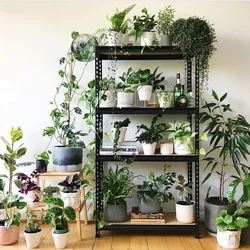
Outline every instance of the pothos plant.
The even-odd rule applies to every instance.
[[[82,116],[82,110],[79,106],[73,103],[78,102],[78,97],[77,92],[80,87],[80,82],[87,66],[89,61],[92,60],[96,42],[95,38],[91,36],[85,36],[87,41],[84,40],[78,32],[72,32],[71,36],[73,40],[70,48],[66,56],[67,57],[63,57],[59,60],[60,65],[64,65],[64,68],[58,72],[59,76],[61,77],[61,81],[60,85],[56,88],[56,92],[53,100],[51,103],[54,107],[51,112],[50,116],[52,120],[52,126],[45,128],[43,132],[43,136],[53,137],[62,145],[70,147],[85,147],[85,145],[81,138],[81,137],[87,135],[80,130],[75,130],[75,124],[76,116]],[[78,61],[85,62],[81,72],[78,77],[74,72],[76,65]],[[60,104],[59,101],[62,95],[64,99]],[[82,42],[85,46],[83,47]]]
[[[205,123],[205,132],[207,132],[211,138],[210,143],[211,150],[208,152],[203,160],[207,163],[204,171],[208,171],[202,183],[204,184],[212,175],[216,175],[219,180],[219,202],[223,202],[225,195],[225,184],[230,176],[226,176],[230,169],[234,169],[240,178],[241,176],[241,170],[246,174],[249,172],[250,168],[241,162],[242,158],[246,159],[249,154],[248,147],[250,144],[250,125],[244,117],[239,114],[233,117],[228,114],[232,111],[230,104],[225,104],[227,93],[219,97],[213,89],[212,94],[214,100],[210,102],[205,102],[205,104],[202,108],[200,115],[200,123]],[[230,190],[231,194],[235,194],[236,187]],[[208,198],[211,187],[209,185],[207,196]]]

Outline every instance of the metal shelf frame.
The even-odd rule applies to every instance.
[[[117,161],[117,158],[112,155],[100,155],[100,151],[102,138],[103,124],[103,115],[108,114],[128,114],[132,115],[137,114],[145,115],[152,114],[172,114],[170,115],[181,114],[186,115],[187,119],[190,123],[192,128],[192,124],[194,121],[194,132],[196,132],[195,141],[195,147],[197,151],[199,148],[199,75],[198,60],[189,58],[184,59],[183,54],[177,47],[171,46],[156,47],[152,48],[137,46],[120,46],[122,47],[97,46],[96,49],[95,66],[96,94],[99,99],[99,80],[102,79],[102,61],[105,60],[186,60],[187,78],[187,91],[194,91],[194,107],[182,108],[168,108],[164,109],[160,108],[143,108],[139,107],[127,108],[100,108],[99,105],[96,109],[96,121],[95,128],[97,132],[96,137],[96,210],[99,212],[103,212],[103,203],[102,198],[103,196],[101,183],[103,178],[103,162],[108,161]],[[99,230],[96,222],[96,237],[100,237],[100,230],[141,231],[187,232],[194,233],[195,238],[199,238],[199,167],[199,155],[193,155],[184,156],[170,155],[166,156],[160,155],[147,155],[125,156],[123,155],[118,157],[124,159],[134,157],[134,161],[143,161],[147,162],[158,161],[187,162],[187,174],[188,182],[193,182],[194,183],[195,219],[195,223],[192,225],[135,225],[118,225],[116,224],[105,226]],[[194,83],[192,87],[192,60],[194,60]]]

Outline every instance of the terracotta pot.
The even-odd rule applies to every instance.
[[[11,225],[7,230],[4,226],[0,226],[0,245],[10,245],[18,241],[20,233],[20,227],[19,227],[15,225]]]

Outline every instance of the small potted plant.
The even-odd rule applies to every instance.
[[[139,200],[139,211],[143,213],[158,213],[161,209],[161,203],[166,202],[173,200],[173,196],[171,192],[168,191],[173,185],[175,182],[176,173],[174,172],[168,172],[168,171],[170,167],[169,165],[165,165],[164,167],[163,174],[156,176],[154,172],[150,170],[149,176],[148,174],[149,180],[147,181],[143,181],[143,183],[142,184],[137,186],[138,187],[137,196]]]
[[[171,46],[172,44],[171,40],[170,39],[170,28],[174,20],[174,15],[175,11],[170,5],[161,10],[159,10],[157,20],[156,30],[158,34],[159,40],[161,46]]]
[[[157,71],[159,67],[156,67],[156,68],[150,75],[147,81],[149,85],[152,85],[152,92],[150,100],[148,102],[148,106],[151,107],[159,107],[159,105],[157,97],[157,92],[159,91],[163,91],[165,90],[165,86],[163,84],[159,84],[165,80],[165,77],[163,76],[161,76],[163,72],[159,73]]]
[[[69,229],[68,220],[75,220],[76,218],[76,214],[74,210],[71,206],[65,206],[63,200],[60,198],[55,198],[52,197],[44,199],[44,201],[48,206],[49,208],[44,218],[44,222],[47,224],[51,224],[52,226],[52,233],[55,245],[56,248],[61,249],[67,247]]]
[[[137,126],[137,130],[136,134],[140,132],[141,130],[145,130],[139,134],[141,135],[135,137],[136,139],[136,141],[138,141],[142,144],[143,148],[143,151],[145,155],[150,155],[154,154],[157,142],[159,142],[163,137],[163,136],[167,129],[167,125],[164,123],[159,123],[157,124],[158,117],[162,116],[160,115],[156,115],[152,120],[151,125],[150,127],[146,126],[147,125],[142,124],[139,126]]]
[[[41,213],[41,217],[40,221],[36,222],[34,220],[38,217],[35,215],[30,211],[26,211],[27,212],[25,214],[27,218],[27,222],[24,231],[24,235],[26,242],[27,247],[30,248],[36,248],[40,245],[41,235],[41,224],[43,219],[43,215]]]
[[[191,182],[187,183],[184,177],[185,176],[179,175],[178,176],[177,186],[175,187],[179,192],[179,196],[180,200],[176,202],[176,218],[179,222],[184,223],[193,223],[195,220],[195,204],[194,202],[190,200],[189,195],[192,195],[192,184]]]
[[[102,107],[116,107],[116,94],[115,83],[115,79],[112,77],[105,77],[99,80],[99,100],[100,98],[99,106]]]
[[[127,204],[125,200],[128,196],[135,186],[132,181],[135,177],[133,173],[126,167],[120,168],[120,170],[117,165],[115,171],[111,166],[108,172],[104,177],[102,183],[103,192],[104,208],[104,217],[106,221],[113,222],[121,222],[127,220]]]
[[[121,12],[117,10],[115,14],[109,18],[108,19],[111,23],[112,27],[109,30],[107,34],[108,45],[111,46],[115,46],[120,45],[122,37],[122,31],[124,31],[124,25],[126,25],[127,21],[127,19],[125,19],[128,13],[134,8],[135,4],[132,5],[126,8],[122,11]]]
[[[219,245],[225,248],[229,248],[231,249],[238,248],[240,244],[241,229],[245,228],[249,226],[249,222],[247,218],[245,216],[246,213],[249,213],[250,207],[243,207],[236,210],[233,214],[229,214],[227,210],[225,209],[221,210],[218,214],[216,218],[216,225],[218,229],[217,234],[217,241]]]
[[[38,207],[40,204],[40,197],[41,195],[40,188],[37,184],[33,179],[38,177],[40,173],[38,173],[35,169],[30,175],[31,177],[23,173],[19,173],[17,177],[16,184],[18,188],[19,186],[19,192],[26,195],[26,197],[27,205],[32,208]]]
[[[42,152],[41,153],[36,155],[36,168],[39,173],[42,173],[47,171],[47,167],[49,163],[50,158],[50,154],[53,153],[49,150],[46,150]]]
[[[10,245],[18,241],[20,233],[20,225],[21,215],[19,211],[25,207],[27,203],[21,200],[23,199],[16,194],[15,196],[12,192],[5,194],[4,191],[4,182],[1,181],[1,188],[3,193],[3,197],[1,197],[1,202],[3,209],[3,218],[0,222],[0,245]]]
[[[66,206],[70,206],[74,208],[76,208],[80,206],[80,196],[81,196],[80,192],[81,182],[80,175],[77,173],[73,174],[71,174],[66,177],[64,181],[58,183],[58,185],[63,187],[60,194],[61,194],[61,198],[62,198]]]
[[[144,13],[140,16],[134,16],[133,19],[135,33],[135,37],[136,41],[140,36],[141,38],[141,46],[152,46],[155,38],[155,34],[154,29],[157,23],[155,19],[155,15],[152,15],[148,14],[148,12],[147,8],[143,8],[141,12]]]
[[[43,189],[42,193],[43,191],[42,195],[43,199],[49,198],[50,197],[59,198],[60,194],[60,188],[58,186],[54,186],[51,185],[47,186]]]

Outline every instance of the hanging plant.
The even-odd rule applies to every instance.
[[[208,82],[209,65],[209,61],[216,49],[213,43],[217,42],[216,38],[215,29],[213,28],[213,24],[211,24],[205,19],[197,17],[190,17],[186,19],[180,18],[172,23],[170,34],[173,43],[177,45],[182,51],[186,59],[190,57],[198,59],[198,65],[200,74],[201,94],[207,86]]]

